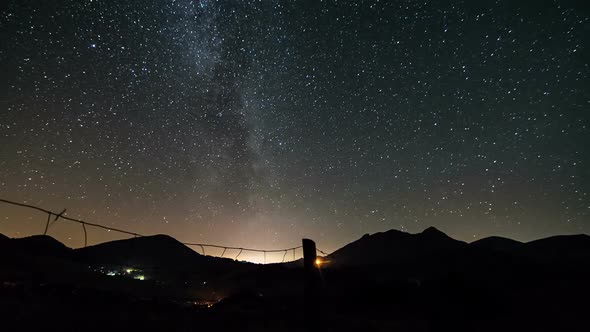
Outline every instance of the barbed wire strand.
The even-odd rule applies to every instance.
[[[112,227],[109,227],[98,224],[88,222],[73,218],[62,215],[39,207],[27,204],[21,203],[16,202],[3,199],[0,199],[0,202],[29,208],[37,210],[63,219],[78,223],[81,223],[86,225],[91,226],[110,231],[114,231],[125,234],[129,235],[138,236],[145,236],[138,233],[124,230]]]
[[[69,217],[64,215],[67,209],[65,209],[58,213],[36,206],[24,203],[16,202],[0,198],[0,202],[12,205],[33,209],[47,214],[48,216],[45,229],[43,234],[47,235],[50,225],[54,223],[60,218],[73,222],[81,224],[84,232],[84,246],[88,246],[87,230],[86,226],[89,226],[133,236],[134,238],[139,237],[145,237],[146,235],[118,228],[106,226]],[[298,246],[284,249],[273,249],[267,250],[250,248],[226,246],[212,244],[208,244],[187,242],[180,242],[183,244],[189,246],[196,246],[200,247],[204,255],[206,255],[205,247],[224,249],[220,257],[221,257],[225,254],[226,250],[239,250],[238,254],[236,255],[235,260],[241,255],[243,251],[256,252],[262,252],[264,255],[264,261],[266,264],[266,253],[273,253],[284,252],[283,261],[288,251],[293,251],[293,260],[296,260],[296,250],[302,248],[302,246]],[[328,255],[323,251],[316,248],[316,250],[324,255]],[[51,223],[51,216],[55,216],[53,223]]]

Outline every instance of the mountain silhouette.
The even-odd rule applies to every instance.
[[[488,237],[469,244],[453,239],[433,226],[420,233],[414,234],[393,230],[364,236],[329,255],[320,269],[322,312],[338,318],[329,324],[337,323],[346,317],[363,322],[403,322],[412,317],[425,324],[457,330],[457,324],[474,323],[463,330],[473,330],[485,324],[490,332],[508,326],[526,330],[532,322],[538,327],[545,327],[544,317],[562,317],[546,330],[572,330],[566,328],[587,320],[586,307],[578,305],[590,297],[590,268],[587,263],[590,259],[590,235],[557,236],[525,243],[501,237]],[[113,316],[120,317],[136,314],[132,327],[151,327],[152,323],[144,318],[160,315],[167,326],[173,322],[191,318],[199,327],[205,317],[215,317],[215,322],[240,316],[249,321],[257,319],[267,323],[269,317],[283,317],[298,311],[305,303],[303,268],[292,263],[260,265],[201,255],[169,236],[159,235],[118,240],[72,250],[49,236],[35,236],[19,239],[10,239],[0,234],[0,291],[11,296],[9,309],[20,308],[31,309],[25,305],[31,299],[41,301],[32,317],[57,317],[64,312],[90,315],[88,319],[95,319],[94,313],[112,309]],[[133,273],[146,277],[143,281],[134,279],[126,270],[131,267],[139,269]],[[348,330],[368,330],[364,324]],[[346,330],[346,321],[336,330]],[[390,330],[393,325],[384,325],[382,330]],[[51,309],[51,315],[39,316]],[[50,327],[63,323],[61,319]],[[204,304],[213,308],[202,309]]]
[[[354,265],[364,265],[396,263],[417,259],[432,254],[439,254],[442,252],[450,252],[466,247],[467,243],[453,239],[434,227],[430,227],[420,233],[412,234],[396,230],[387,231],[364,236],[358,240],[351,243],[334,252],[327,257],[331,266]]]
[[[37,235],[21,238],[16,238],[12,239],[2,235],[0,242],[0,246],[2,247],[4,254],[8,254],[13,255],[18,254],[22,254],[38,256],[48,256],[64,258],[70,258],[73,253],[72,249],[71,249],[52,237],[47,235]]]
[[[512,239],[496,236],[491,236],[470,243],[470,247],[485,250],[495,251],[502,252],[515,252],[523,247],[524,243]]]
[[[533,262],[577,261],[590,260],[590,236],[586,235],[560,235],[532,241],[525,243],[510,239],[496,236],[486,238],[470,243],[470,248],[492,252],[509,254],[517,258],[521,259],[525,258]]]
[[[177,240],[167,235],[154,235],[107,242],[75,250],[75,261],[96,266],[108,266],[120,268],[137,268],[143,270],[149,277],[164,280],[175,283],[183,283],[192,280],[214,280],[219,281],[226,285],[233,282],[227,280],[238,277],[251,269],[253,264],[244,262],[240,262],[227,258],[201,255]]]
[[[206,260],[203,256],[171,237],[166,235],[156,235],[112,241],[78,249],[76,251],[76,258],[83,261],[97,263],[139,267],[145,267],[178,268],[193,264],[198,261]]]
[[[559,235],[533,241],[526,243],[523,249],[523,253],[527,256],[537,260],[550,261],[562,260],[585,261],[590,261],[590,236],[582,234],[577,235]]]
[[[12,238],[0,237],[0,279],[4,278],[8,280],[28,280],[29,282],[33,280],[38,283],[46,282],[63,283],[69,283],[88,275],[87,268],[83,265],[75,263],[73,259],[75,254],[74,250],[66,246],[52,237],[47,235],[36,235],[23,238]]]

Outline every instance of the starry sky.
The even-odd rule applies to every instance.
[[[590,233],[590,94],[589,65],[590,7],[586,1],[428,1],[406,0],[340,1],[86,0],[26,1],[8,0],[0,10],[0,197],[67,213],[71,217],[148,234],[165,233],[184,241],[273,249],[297,246],[303,236],[314,239],[321,250],[332,251],[366,234],[394,228],[415,233],[433,225],[458,239],[470,241],[494,234],[526,241],[555,234]],[[46,216],[33,211],[4,205],[0,207],[0,232],[12,237],[42,233]],[[81,227],[59,221],[48,232],[71,247],[83,245]],[[93,243],[125,237],[111,232],[89,229],[89,241]]]

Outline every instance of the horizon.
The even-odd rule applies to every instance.
[[[302,249],[297,246],[296,250],[275,247],[271,248],[259,248],[250,246],[246,246],[242,248],[233,248],[233,244],[213,243],[206,243],[196,244],[190,241],[180,239],[168,234],[159,233],[157,234],[142,234],[138,237],[151,237],[160,235],[167,236],[182,244],[201,255],[216,257],[234,259],[232,260],[260,264],[272,264],[284,262],[288,262],[302,259],[303,255]],[[459,239],[439,228],[434,226],[428,226],[420,231],[414,232],[393,228],[386,230],[370,233],[366,233],[355,239],[346,243],[340,245],[334,249],[325,251],[326,255],[322,256],[318,253],[321,258],[327,256],[351,243],[355,242],[368,235],[370,236],[381,233],[385,233],[389,231],[396,231],[414,235],[420,234],[431,228],[441,232],[453,239],[461,241],[469,244],[486,238],[497,237],[514,240],[522,243],[526,243],[558,236],[583,235],[590,236],[590,234],[581,233],[561,234],[556,234],[529,240],[522,240],[494,234],[467,240]],[[58,235],[46,234],[36,234],[11,236],[1,232],[0,234],[13,239],[25,238],[35,236],[48,236],[61,243],[67,247],[73,249],[80,249],[86,247],[83,245],[77,247],[67,245]],[[98,245],[114,241],[129,240],[135,238],[123,233],[120,238],[101,241],[94,243],[88,243],[87,247]],[[284,250],[286,252],[271,252],[277,250]],[[265,254],[260,251],[272,251]],[[321,252],[321,245],[316,243]],[[207,249],[204,253],[202,247],[203,246]],[[72,221],[67,220],[63,221],[72,223]],[[114,229],[112,233],[118,233]],[[227,247],[225,249],[218,247]],[[238,259],[233,257],[237,255]],[[130,232],[130,230],[123,230]]]

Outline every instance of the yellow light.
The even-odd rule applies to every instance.
[[[128,268],[125,270],[127,274],[129,274],[135,271],[133,270],[135,269],[129,268]]]
[[[317,259],[316,257],[315,264],[318,268],[319,267],[321,266],[322,262],[322,260],[318,257]]]

